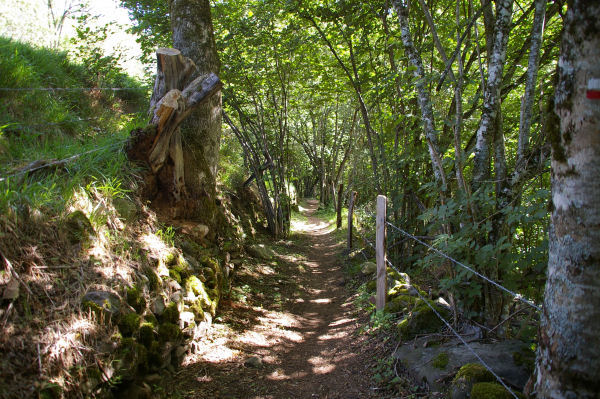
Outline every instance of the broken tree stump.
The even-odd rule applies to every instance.
[[[130,159],[145,162],[149,167],[151,174],[155,176],[157,190],[151,189],[153,195],[162,196],[172,202],[176,203],[182,200],[186,194],[184,172],[184,154],[179,126],[192,111],[201,104],[205,102],[214,94],[221,90],[223,84],[215,73],[200,74],[194,62],[188,58],[183,56],[179,50],[171,48],[158,48],[157,53],[157,74],[150,102],[149,112],[150,122],[146,129],[133,131],[127,147],[127,153]]]

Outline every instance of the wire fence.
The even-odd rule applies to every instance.
[[[443,257],[462,267],[491,284],[503,291],[511,295],[516,299],[529,306],[541,312],[541,308],[531,301],[485,276],[472,268],[457,260],[423,241],[418,237],[407,232],[386,220],[385,225],[390,227],[404,236],[408,239],[411,239],[433,251]],[[417,289],[415,291],[420,300],[424,302],[452,333],[467,349],[494,377],[515,399],[519,399],[517,395],[489,365],[441,314]],[[370,247],[377,253],[375,244],[371,241],[357,228],[356,232],[366,245]],[[408,275],[402,272],[386,257],[386,264],[396,272],[402,275]],[[397,245],[405,240],[398,240],[393,244]],[[374,213],[369,216],[375,216]]]
[[[11,91],[147,91],[150,89],[143,87],[79,87],[64,88],[54,87],[22,87],[8,88],[0,88],[0,91],[10,92]]]
[[[116,148],[123,145],[128,139],[123,139],[105,146],[100,147],[90,150],[76,154],[70,156],[59,160],[54,160],[49,162],[37,161],[33,162],[33,166],[11,174],[4,176],[0,177],[0,182],[3,182],[8,179],[19,176],[34,172],[41,169],[48,168],[59,165],[63,165],[71,162],[83,156],[96,152],[112,148]],[[36,162],[40,162],[39,165],[35,165]]]

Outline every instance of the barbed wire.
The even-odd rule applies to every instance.
[[[429,302],[419,291],[417,288],[414,290],[418,296],[434,313],[445,325],[477,359],[496,379],[515,399],[518,399],[518,397],[508,386],[493,370],[477,353],[451,325]],[[386,259],[389,266],[393,268],[396,272],[402,274],[398,268],[393,265],[390,261]]]
[[[97,148],[87,151],[70,156],[62,159],[47,163],[44,163],[38,166],[28,169],[23,170],[6,176],[0,177],[0,183],[8,179],[36,171],[40,169],[47,168],[56,165],[64,164],[68,163],[85,155],[96,152],[106,149],[119,146],[125,143],[129,139],[124,139],[109,145]]]
[[[0,88],[0,91],[137,91],[135,90],[144,91],[148,91],[148,88],[139,87],[94,87],[90,88],[82,87],[62,88],[48,87],[28,87],[8,88]]]
[[[530,306],[539,311],[541,311],[541,307],[526,299],[520,294],[514,292],[507,288],[492,280],[470,267],[446,254],[432,246],[426,243],[413,235],[399,228],[388,221],[385,223],[399,232],[414,240],[432,250],[441,256],[451,261],[467,270],[488,282],[500,289],[511,295],[516,299]]]
[[[32,123],[7,122],[2,122],[5,124],[0,127],[8,128],[17,127],[35,127],[52,126],[61,125],[69,123],[81,123],[96,120],[101,120],[97,117],[92,118],[68,119],[56,122]]]
[[[508,386],[478,354],[451,325],[429,302],[417,289],[415,291],[417,295],[434,313],[445,325],[461,342],[475,357],[496,379],[515,399],[519,398]],[[386,257],[386,263],[395,271],[401,275],[408,275],[402,272]],[[362,233],[357,228],[357,232],[366,243],[374,249],[376,248],[370,241],[366,239]],[[392,224],[386,221],[387,224],[391,225]]]

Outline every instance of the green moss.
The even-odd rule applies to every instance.
[[[523,348],[521,351],[513,353],[513,359],[516,365],[521,365],[525,367],[529,373],[533,373],[535,366],[535,362],[536,356],[534,352],[528,348]]]
[[[210,298],[204,284],[199,278],[195,276],[191,276],[186,282],[185,286],[187,291],[192,291],[197,298],[197,302],[205,309],[210,308],[213,302]]]
[[[415,309],[398,324],[398,331],[401,338],[405,340],[413,338],[416,334],[424,334],[433,333],[439,330],[443,326],[443,322],[440,319],[428,305],[423,303],[417,305]],[[450,316],[450,312],[445,308],[431,304],[440,315],[446,319]]]
[[[75,243],[81,242],[85,243],[90,241],[91,237],[95,235],[95,232],[91,223],[87,216],[80,210],[76,210],[68,215],[65,221],[65,224],[67,236],[70,242]]]
[[[139,333],[139,340],[145,347],[150,348],[150,347],[152,343],[156,338],[156,334],[154,328],[154,327],[151,323],[145,322],[140,326]]]
[[[371,280],[366,283],[365,287],[368,292],[375,292],[376,290],[376,280]]]
[[[160,317],[162,321],[167,322],[174,323],[178,323],[179,319],[179,311],[175,302],[171,302],[166,306],[165,310],[161,316]]]
[[[136,311],[141,313],[146,307],[146,301],[141,291],[138,287],[134,286],[127,289],[126,295],[127,303],[135,309]]]
[[[144,319],[145,323],[150,323],[153,327],[157,327],[158,325],[158,321],[155,315],[154,314],[149,312],[149,313],[144,316]]]
[[[162,282],[156,271],[149,267],[145,267],[143,270],[144,275],[148,278],[150,290],[155,291],[160,290],[158,289],[162,286]]]
[[[159,327],[158,333],[160,341],[163,342],[170,341],[174,341],[178,339],[181,335],[181,331],[178,325],[172,323],[166,322],[167,323],[162,323]]]
[[[463,379],[469,382],[491,382],[495,380],[494,376],[484,366],[479,363],[468,363],[463,365],[454,377],[454,381],[458,381],[459,379]]]
[[[389,301],[386,305],[386,311],[390,313],[397,313],[410,311],[414,307],[420,302],[419,298],[406,295],[402,295],[395,297]]]
[[[171,266],[175,264],[176,264],[177,258],[177,254],[173,252],[169,252],[163,257],[162,261],[163,261],[165,265]]]
[[[156,368],[156,369],[160,368],[161,364],[162,357],[161,352],[161,346],[159,342],[157,341],[153,341],[150,346],[149,350],[148,351],[148,363],[151,368]]]
[[[442,370],[447,367],[449,361],[449,357],[447,352],[440,352],[432,361],[433,368],[434,367]]]
[[[195,317],[195,318],[200,320],[204,319],[204,310],[200,301],[198,301],[196,302],[190,306],[190,310],[194,313]]]
[[[39,399],[58,399],[62,397],[63,388],[59,384],[49,382],[45,382],[39,392]]]
[[[176,281],[180,284],[182,283],[182,277],[178,270],[173,269],[169,269],[169,275],[172,279]]]
[[[511,399],[512,395],[501,385],[497,383],[489,382],[481,382],[473,385],[470,395],[471,399]]]
[[[119,330],[124,337],[130,337],[134,335],[138,331],[140,324],[140,319],[141,319],[139,315],[135,313],[129,313],[121,318],[118,324]]]

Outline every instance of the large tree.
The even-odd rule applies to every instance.
[[[206,223],[213,224],[215,212],[216,177],[218,166],[219,145],[221,132],[221,96],[218,92],[208,101],[196,109],[186,120],[182,126],[182,136],[184,148],[185,182],[188,199],[181,208],[186,211],[181,216],[197,218]],[[170,4],[171,23],[173,37],[173,46],[181,51],[183,55],[194,61],[201,75],[207,75],[211,73],[219,74],[220,64],[216,49],[209,0],[172,0]]]
[[[600,22],[597,17],[600,13],[600,3],[596,0],[574,0],[569,6],[565,22],[559,66],[559,81],[556,91],[556,111],[560,119],[560,130],[553,139],[552,172],[553,176],[552,193],[553,206],[547,283],[540,331],[537,386],[538,398],[597,398],[600,391],[600,341],[597,334],[600,328],[600,112]]]

